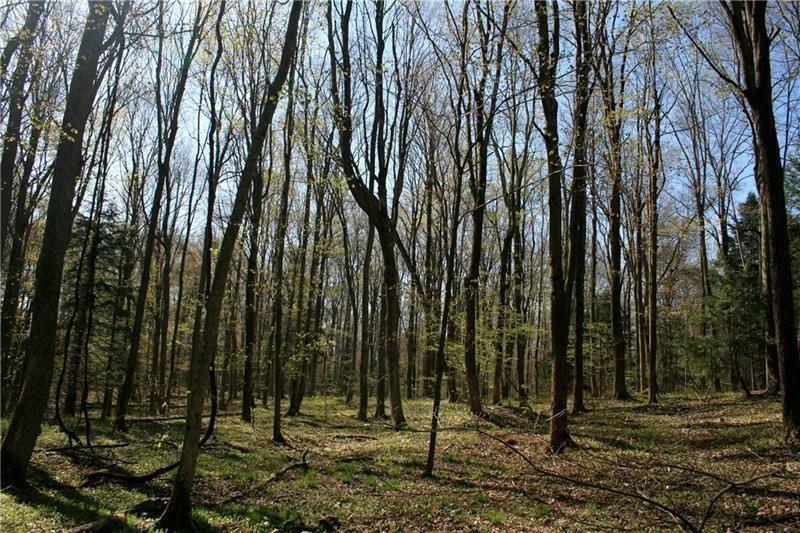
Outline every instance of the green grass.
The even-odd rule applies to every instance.
[[[507,517],[506,513],[503,511],[492,511],[487,514],[487,519],[492,525],[497,526],[501,525],[505,521]]]
[[[373,531],[538,530],[626,528],[635,529],[674,529],[675,521],[653,507],[597,489],[539,475],[508,447],[474,430],[475,422],[464,405],[443,404],[435,478],[423,478],[430,416],[429,400],[403,402],[410,430],[395,432],[383,421],[357,422],[355,408],[335,398],[308,398],[301,416],[284,418],[284,431],[290,446],[271,444],[271,417],[268,409],[258,408],[254,427],[231,416],[219,418],[215,438],[200,456],[194,494],[196,523],[202,531],[301,531],[337,521],[343,530]],[[760,480],[749,489],[730,492],[720,499],[707,525],[710,530],[800,527],[796,497],[800,490],[800,459],[781,445],[780,407],[775,401],[747,401],[727,394],[704,399],[665,396],[656,407],[637,402],[591,401],[589,413],[570,418],[570,432],[579,446],[556,457],[546,454],[546,415],[524,427],[480,425],[481,430],[503,439],[541,468],[575,479],[647,495],[675,509],[697,523],[711,498],[723,487],[722,481],[690,471],[706,471],[734,481],[785,468],[787,475]],[[134,515],[126,511],[144,500],[169,496],[170,474],[145,486],[131,488],[109,484],[82,488],[85,473],[103,466],[140,474],[177,459],[182,435],[182,420],[149,423],[133,422],[128,435],[115,434],[107,423],[94,422],[95,443],[131,442],[127,447],[101,449],[110,461],[103,465],[88,464],[86,456],[43,451],[66,443],[55,426],[45,425],[33,457],[29,490],[0,493],[0,531],[59,531],[109,516],[122,516],[129,531],[152,527],[155,517]],[[277,481],[262,485],[269,475],[299,458],[308,449],[309,470],[294,469]],[[215,503],[238,492],[246,493],[223,506]],[[544,400],[533,408],[546,413]]]

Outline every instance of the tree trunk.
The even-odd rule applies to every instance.
[[[65,256],[74,219],[72,207],[77,179],[81,173],[83,162],[81,155],[85,128],[99,83],[97,79],[99,58],[104,49],[103,41],[110,13],[106,3],[91,1],[89,11],[68,93],[52,175],[52,185],[41,249],[36,267],[35,282],[36,289],[31,305],[31,323],[27,349],[27,358],[19,400],[2,443],[2,485],[21,485],[25,483],[27,466],[34,448],[48,402],[54,361],[58,312]]]
[[[501,397],[507,397],[507,390],[503,393],[505,363],[504,353],[506,348],[505,336],[511,336],[506,333],[506,315],[508,284],[507,273],[509,267],[513,234],[510,227],[506,232],[501,249],[500,272],[497,322],[495,336],[495,365],[493,379],[493,386],[492,403],[496,405],[501,403]],[[509,352],[509,359],[513,354]]]
[[[559,151],[558,126],[558,104],[555,95],[556,76],[560,37],[557,5],[553,4],[553,29],[551,46],[547,7],[545,2],[537,2],[535,6],[539,41],[537,51],[540,68],[538,83],[545,121],[544,140],[547,153],[549,233],[549,261],[551,285],[550,304],[550,328],[552,363],[550,437],[549,449],[554,452],[561,452],[571,441],[567,427],[567,356],[570,320],[571,272],[564,273],[562,239],[562,205],[561,186],[563,169]],[[568,264],[568,269],[573,270]]]
[[[157,226],[164,188],[170,173],[170,163],[179,127],[180,109],[185,90],[190,68],[203,25],[202,5],[197,11],[191,36],[184,56],[174,94],[166,135],[163,139],[163,154],[159,151],[158,175],[149,218],[143,258],[141,266],[141,277],[134,318],[124,380],[121,388],[117,405],[114,427],[119,430],[125,430],[128,405],[135,385],[135,375],[138,363],[142,329],[151,273],[152,260],[155,244]],[[162,122],[161,87],[160,82],[164,35],[159,36],[159,51],[156,70],[157,81],[155,95],[157,103],[158,123]],[[159,3],[159,30],[163,35],[163,5]],[[161,128],[159,128],[159,142],[161,142]]]
[[[253,392],[253,365],[258,356],[258,333],[259,313],[258,290],[257,285],[259,281],[259,240],[262,211],[263,178],[260,172],[255,174],[253,182],[253,190],[251,200],[250,232],[248,241],[249,249],[247,261],[247,269],[245,285],[245,355],[242,391],[242,400],[241,419],[246,422],[253,422],[253,410],[255,406],[255,400]]]
[[[573,193],[571,211],[569,266],[574,284],[574,308],[575,328],[574,351],[575,364],[573,388],[573,414],[585,411],[584,400],[584,352],[583,348],[585,304],[586,222],[586,186],[588,171],[586,143],[586,128],[590,91],[588,85],[590,47],[586,15],[586,4],[578,2],[574,6],[574,19],[576,34],[576,89],[574,119],[574,164],[572,188]]]
[[[186,431],[182,448],[180,462],[167,507],[155,526],[162,529],[194,529],[191,517],[191,496],[199,450],[202,415],[210,376],[209,370],[217,345],[220,315],[224,293],[237,239],[252,185],[253,176],[258,170],[259,162],[281,89],[285,81],[295,53],[298,23],[303,4],[299,2],[293,2],[288,22],[286,36],[279,65],[263,102],[237,190],[230,219],[219,249],[210,294],[207,302],[202,344],[190,366],[190,391],[187,404]]]
[[[659,175],[661,171],[661,125],[662,115],[660,99],[661,95],[656,85],[656,54],[655,45],[651,43],[652,81],[652,95],[654,102],[653,116],[654,128],[651,142],[649,130],[647,136],[650,157],[649,196],[648,200],[649,230],[647,297],[648,297],[648,345],[647,349],[648,359],[648,403],[656,403],[658,390],[657,377],[657,325],[658,315],[657,302],[658,280],[658,219]]]
[[[744,95],[750,108],[755,128],[758,167],[757,182],[768,229],[770,287],[781,384],[783,389],[782,410],[785,439],[793,446],[800,446],[800,381],[796,378],[800,372],[793,292],[790,249],[784,188],[784,173],[774,117],[770,57],[770,37],[766,25],[766,2],[735,3],[723,4],[731,20],[746,85]]]
[[[385,411],[386,384],[387,378],[386,371],[387,349],[387,302],[386,289],[383,284],[381,288],[379,314],[377,329],[377,333],[374,337],[376,341],[377,369],[375,390],[376,400],[376,406],[374,417],[380,419],[387,418]]]
[[[292,349],[294,355],[292,363],[295,367],[290,386],[290,403],[286,416],[293,416],[299,414],[299,407],[300,389],[304,387],[308,363],[306,348],[308,333],[308,321],[303,318],[308,313],[309,306],[313,306],[313,299],[309,298],[310,303],[306,301],[305,295],[306,273],[306,259],[308,250],[310,209],[313,185],[311,176],[307,174],[305,198],[299,255],[295,276],[296,283],[293,284],[297,292],[296,305],[295,327],[296,331]],[[318,245],[321,210],[317,208],[314,224],[314,248]],[[312,278],[316,265],[312,263]]]
[[[9,83],[9,91],[7,96],[8,114],[6,131],[4,137],[2,155],[0,159],[0,255],[5,257],[7,237],[11,229],[11,202],[18,149],[20,145],[20,138],[22,119],[26,98],[28,93],[24,90],[33,53],[33,43],[44,6],[44,2],[30,1],[28,7],[25,22],[16,38],[19,43],[19,54],[16,66]],[[18,204],[16,209],[24,211],[24,205]],[[20,188],[25,184],[20,183]]]

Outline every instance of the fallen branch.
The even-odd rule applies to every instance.
[[[59,452],[52,452],[64,455],[82,457],[87,459],[93,463],[105,462],[112,463],[119,463],[131,465],[137,464],[133,461],[127,460],[112,456],[102,455],[87,449],[77,448],[75,449],[69,449]]]
[[[180,465],[180,460],[159,468],[147,474],[139,475],[133,475],[118,473],[110,471],[98,471],[87,474],[86,479],[82,486],[91,485],[102,480],[106,480],[129,486],[133,486],[147,483],[166,473],[175,469]],[[212,436],[215,423],[217,416],[216,393],[216,385],[212,378],[211,388],[212,398],[212,402],[209,425],[207,427],[204,435],[199,444],[201,449],[209,442]]]
[[[709,502],[704,512],[700,523],[696,526],[681,512],[640,492],[631,492],[602,484],[574,478],[545,469],[536,464],[510,442],[479,429],[478,432],[502,444],[524,460],[532,469],[542,476],[554,478],[580,486],[599,490],[645,503],[668,515],[684,530],[699,533],[703,531],[714,510],[715,506],[724,495],[737,489],[744,488],[759,480],[779,475],[782,471],[773,471],[768,473],[757,475],[741,481],[730,481],[711,473],[677,465],[668,465],[675,468],[707,476],[717,480],[725,482],[725,486],[716,493]]]
[[[719,500],[727,493],[741,487],[749,485],[754,482],[775,475],[775,472],[771,472],[755,476],[740,482],[731,481],[716,494],[709,503],[705,513],[699,526],[698,531],[702,531],[713,512],[714,507]]]
[[[271,474],[268,478],[261,482],[241,491],[237,491],[213,503],[213,505],[220,506],[250,494],[262,488],[268,484],[277,480],[290,471],[298,468],[307,469],[308,465],[306,458],[309,450],[305,450],[303,453],[300,461],[285,466],[281,469]]]
[[[66,531],[69,533],[98,533],[106,531],[114,531],[124,527],[126,521],[124,516],[118,515],[111,515],[76,527]]]
[[[347,434],[337,434],[332,437],[333,440],[377,440],[377,437],[367,435]]]
[[[128,418],[127,421],[131,423],[138,422],[158,422],[167,421],[184,420],[186,419],[186,415],[174,416],[152,417]],[[216,418],[221,418],[239,416],[237,413],[225,413],[221,414],[216,414]],[[210,418],[213,414],[202,415],[202,418]]]
[[[800,520],[800,512],[788,512],[775,517],[759,517],[745,521],[744,524],[750,526],[761,526],[778,525],[796,520]]]
[[[37,452],[50,453],[69,451],[73,451],[82,450],[90,448],[90,447],[83,445],[73,445],[71,446],[66,446],[51,448],[47,448],[36,450]],[[129,441],[124,443],[105,444],[97,445],[92,445],[90,449],[106,449],[126,447],[130,445]]]
[[[547,470],[539,466],[513,445],[499,437],[490,434],[479,429],[478,432],[502,444],[524,460],[532,469],[542,476],[554,478],[580,486],[600,490],[646,503],[669,515],[683,529],[694,533],[700,531],[682,514],[676,510],[643,494],[625,491],[597,483],[582,480]]]
[[[133,475],[103,470],[88,473],[82,486],[89,486],[103,481],[107,481],[129,486],[133,486],[147,483],[168,472],[178,467],[179,461],[157,469],[149,473],[141,475]]]

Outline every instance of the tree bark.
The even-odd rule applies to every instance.
[[[552,46],[546,2],[536,2],[535,7],[539,40],[537,50],[540,69],[538,77],[538,84],[545,122],[544,139],[547,152],[549,235],[549,260],[551,287],[550,304],[550,328],[552,364],[550,438],[549,449],[554,452],[561,452],[571,441],[567,426],[567,355],[570,319],[570,298],[569,273],[564,273],[562,239],[562,204],[561,187],[563,168],[559,152],[558,125],[558,104],[555,95],[556,76],[560,34],[558,7],[553,2]]]
[[[575,363],[573,389],[573,415],[586,410],[584,403],[584,349],[583,345],[584,333],[585,302],[586,236],[586,190],[588,170],[586,143],[587,117],[590,94],[589,81],[590,61],[589,57],[590,47],[586,15],[586,4],[578,1],[574,6],[574,20],[576,35],[576,82],[575,109],[573,114],[574,140],[572,199],[570,222],[570,250],[569,254],[571,277],[574,281],[574,313],[575,323],[574,354]]]
[[[258,170],[261,155],[282,87],[287,77],[289,69],[295,55],[299,17],[303,6],[302,2],[296,1],[292,5],[280,61],[274,78],[269,85],[267,94],[259,113],[258,122],[253,131],[252,140],[236,194],[229,223],[224,233],[217,258],[210,294],[206,307],[202,345],[190,367],[190,390],[187,407],[186,428],[180,461],[167,508],[157,522],[156,527],[164,529],[194,529],[191,517],[191,496],[199,450],[201,431],[201,422],[206,393],[209,383],[209,368],[217,347],[219,321],[224,293],[238,235],[251,190],[253,177]]]
[[[796,378],[800,373],[792,279],[791,260],[784,187],[784,173],[773,108],[770,50],[771,39],[766,26],[766,2],[722,2],[733,28],[745,85],[743,93],[752,114],[757,142],[756,157],[758,161],[757,183],[768,228],[770,286],[781,383],[783,387],[782,410],[785,439],[793,446],[800,446],[800,381]]]
[[[52,187],[40,254],[36,265],[35,284],[36,289],[31,306],[31,323],[27,349],[27,358],[20,397],[2,443],[2,476],[4,485],[21,485],[25,483],[27,466],[40,430],[49,397],[56,343],[56,327],[65,256],[74,219],[72,207],[77,179],[83,166],[81,154],[85,128],[98,86],[98,63],[104,48],[103,40],[110,15],[109,5],[92,0],[89,5],[89,11],[68,93],[53,170]]]
[[[29,2],[25,21],[19,33],[16,37],[19,49],[17,64],[10,80],[8,96],[8,116],[6,129],[4,137],[2,154],[0,158],[0,255],[5,256],[7,238],[11,229],[11,200],[13,193],[14,176],[16,168],[17,151],[20,145],[20,138],[23,112],[27,95],[25,86],[33,52],[33,43],[45,3],[37,1]],[[24,207],[18,204],[16,209],[24,211]],[[10,60],[10,57],[4,57],[4,60]]]

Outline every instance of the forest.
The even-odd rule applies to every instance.
[[[621,530],[742,531],[800,529],[800,118],[800,1],[516,0],[270,0],[5,0],[0,3],[0,241],[2,302],[0,316],[0,528],[4,531],[580,531]]]

